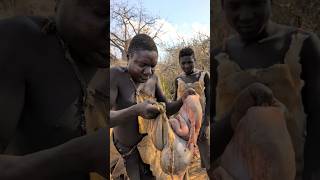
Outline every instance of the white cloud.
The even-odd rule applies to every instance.
[[[199,32],[207,35],[210,36],[210,25],[208,24],[203,24],[195,22],[196,23],[192,23],[191,25],[193,32],[193,34],[195,34]]]
[[[179,44],[184,41],[187,42],[198,35],[198,33],[200,33],[205,34],[209,36],[210,34],[210,29],[209,24],[204,24],[196,22],[185,23],[178,25],[179,24],[174,24],[164,19],[158,19],[156,23],[156,25],[151,31],[151,35],[153,35],[157,31],[159,26],[162,26],[161,32],[158,34],[158,38],[156,39],[155,40],[158,45],[158,49],[160,57],[160,61],[161,60],[165,57],[166,52],[163,45],[167,47],[171,47],[175,45]],[[138,22],[133,21],[132,24],[134,25],[138,25]],[[113,48],[114,53],[116,53],[116,49]],[[115,55],[120,56],[119,52]],[[134,34],[133,32],[130,33]]]
[[[210,28],[209,24],[203,24],[196,22],[184,23],[180,25],[174,24],[171,23],[164,19],[159,19],[157,22],[158,26],[162,25],[162,31],[159,35],[159,39],[156,39],[156,43],[160,44],[164,44],[167,46],[173,46],[182,42],[183,41],[187,42],[191,40],[193,38],[198,35],[198,33],[204,34],[209,36],[210,34]],[[163,47],[159,46],[159,50],[160,58],[161,60],[163,58],[165,54],[165,49],[164,51]]]

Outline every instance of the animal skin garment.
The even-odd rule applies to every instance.
[[[196,143],[197,139],[200,129],[202,119],[202,110],[200,102],[199,95],[191,95],[186,98],[183,105],[180,110],[176,118],[172,118],[168,119],[165,114],[161,106],[160,107],[161,114],[157,118],[153,124],[151,128],[151,134],[150,134],[152,141],[157,149],[161,151],[161,157],[160,162],[162,170],[167,174],[180,175],[184,174],[193,157]]]

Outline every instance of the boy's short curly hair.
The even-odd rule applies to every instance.
[[[157,47],[153,39],[149,36],[145,34],[136,34],[138,35],[134,36],[130,42],[128,49],[128,57],[134,54],[134,52],[138,51],[139,50],[145,50],[154,51],[158,52]]]
[[[182,49],[181,49],[179,53],[179,60],[181,57],[188,56],[193,56],[194,58],[194,52],[192,48],[190,47],[186,47]]]

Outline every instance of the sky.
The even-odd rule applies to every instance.
[[[132,5],[136,5],[142,2],[142,6],[146,9],[147,14],[160,17],[158,24],[163,24],[162,33],[157,41],[161,41],[162,43],[174,45],[173,43],[178,41],[178,39],[183,39],[186,41],[190,40],[196,33],[200,32],[209,36],[210,32],[210,0],[129,0],[128,3]],[[162,47],[158,47],[160,52],[160,60],[164,55],[164,51]]]
[[[158,1],[152,0],[146,0],[142,1],[140,0],[136,0],[135,2],[141,1],[147,10],[155,14],[158,14],[161,18],[165,18],[166,19],[170,22],[175,24],[180,25],[184,23],[197,22],[203,24],[209,24],[210,18],[210,1],[208,0],[156,0]],[[131,3],[135,3],[133,2],[135,1],[130,1]]]

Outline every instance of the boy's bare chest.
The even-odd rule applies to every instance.
[[[117,102],[116,103],[118,107],[117,109],[121,109],[129,107],[135,104],[136,104],[136,96],[138,95],[145,94],[149,96],[155,97],[156,95],[156,80],[152,79],[153,78],[149,79],[146,83],[138,84],[140,85],[134,84],[134,83],[131,79],[127,78],[129,79],[125,79],[119,83],[118,91],[118,95],[116,100]]]
[[[260,43],[256,43],[252,45],[245,46],[241,46],[236,44],[231,45],[228,49],[228,52],[230,56],[230,59],[236,63],[243,69],[260,68],[264,68],[280,63],[284,63],[285,54],[288,49],[288,43],[284,40],[286,39],[279,39],[270,42]]]

